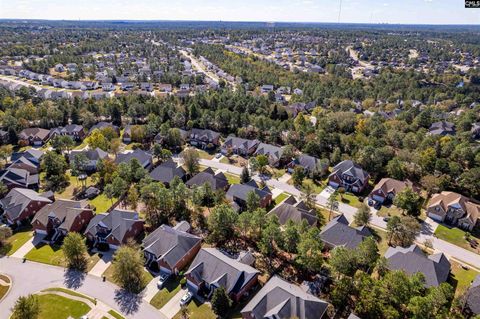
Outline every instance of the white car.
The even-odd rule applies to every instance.
[[[185,295],[183,295],[180,301],[180,305],[183,306],[188,304],[191,300],[193,296],[193,294],[189,291],[187,291]]]
[[[222,154],[221,153],[217,153],[215,156],[216,159],[218,159],[222,157]]]

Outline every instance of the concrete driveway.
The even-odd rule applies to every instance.
[[[170,319],[172,318],[180,311],[181,307],[180,305],[180,301],[182,297],[187,291],[187,289],[181,289],[178,293],[169,300],[165,306],[160,309],[160,313],[161,311],[166,317]]]
[[[36,246],[41,243],[41,242],[45,237],[45,235],[41,234],[35,234],[32,238],[19,248],[15,253],[10,256],[12,257],[19,258],[23,258],[26,254]]]
[[[109,251],[107,252],[101,252],[102,256],[101,258],[89,272],[89,274],[94,276],[101,277],[102,275],[111,264],[113,257],[114,252],[113,251]]]
[[[151,280],[145,288],[143,292],[143,298],[146,302],[150,302],[153,298],[159,291],[158,286],[157,288],[157,283],[159,279],[159,276],[156,276]]]

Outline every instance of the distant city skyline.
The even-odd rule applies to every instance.
[[[183,20],[222,21],[323,22],[362,23],[419,24],[480,24],[480,9],[464,9],[464,0],[302,0],[184,0],[80,0],[76,1],[46,0],[0,0],[0,19],[37,19],[60,20]]]

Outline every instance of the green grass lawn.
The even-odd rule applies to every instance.
[[[224,156],[220,159],[220,163],[227,164],[231,164],[229,159],[227,158],[229,157]]]
[[[48,264],[56,266],[60,266],[65,267],[66,265],[63,252],[60,246],[54,245],[40,244],[40,245],[28,252],[25,256],[27,260]]]
[[[47,294],[45,295],[39,295],[37,296],[40,306],[40,314],[39,319],[66,319],[72,317],[77,319],[89,312],[91,308],[86,304],[82,302],[66,298],[58,295]]]
[[[362,203],[359,201],[358,197],[351,193],[343,193],[345,194],[341,194],[342,196],[339,195],[339,199],[342,203],[347,204],[354,207],[358,208],[360,207]]]
[[[228,173],[224,173],[224,174],[226,177],[230,185],[231,184],[240,184],[240,177],[236,175]]]
[[[113,271],[114,267],[113,264],[109,266],[102,275],[106,277],[107,280],[117,285],[120,285],[114,280],[113,275]],[[145,269],[143,269],[144,275],[144,281],[142,287],[142,289],[146,287],[146,286],[153,278],[152,274]]]
[[[451,261],[451,273],[449,281],[455,289],[455,296],[459,296],[465,292],[470,286],[472,282],[476,277],[479,273],[474,270],[470,269],[465,269],[459,264],[457,262]]]
[[[82,184],[83,183],[76,178],[78,177],[72,176],[68,173],[67,174],[67,175],[69,179],[69,184],[62,192],[54,194],[58,197],[65,199],[72,199],[74,195],[74,191],[77,190],[75,189],[80,190],[83,185],[86,185],[86,187],[90,186],[93,184],[90,177],[87,177],[87,180],[83,182],[84,183],[86,182],[86,184]]]
[[[6,245],[5,245],[1,248],[0,249],[0,255],[11,255],[14,253],[29,240],[33,235],[33,233],[29,227],[28,229],[22,230],[14,233],[11,237],[6,240]]]
[[[318,194],[326,187],[326,183],[322,181],[322,182],[315,181],[309,178],[305,178],[307,179],[304,179],[303,184],[305,184],[311,186],[315,194]],[[289,182],[292,181],[292,183],[293,183],[292,179],[290,179]]]
[[[9,286],[4,285],[0,284],[0,299],[1,301],[4,296],[5,296],[9,289]]]
[[[115,311],[113,310],[109,310],[108,313],[112,316],[117,319],[125,319],[124,317]]]
[[[205,151],[200,149],[196,149],[199,155],[200,159],[206,159],[210,160],[214,158],[214,155],[212,155],[209,153]]]
[[[112,205],[112,200],[108,198],[107,197],[104,193],[101,193],[100,195],[95,198],[91,200],[89,200],[89,203],[95,207],[95,211],[97,214],[106,212]],[[113,198],[113,203],[115,203],[117,199]]]
[[[274,200],[276,205],[277,205],[287,198],[287,197],[291,196],[290,195],[286,193],[282,193],[280,194],[276,197],[275,198]]]
[[[60,292],[71,295],[72,296],[83,298],[88,300],[94,304],[98,304],[97,303],[96,299],[90,297],[80,293],[64,288],[54,287],[52,288],[48,288],[41,291],[46,292]]]
[[[167,282],[164,288],[159,291],[153,298],[150,302],[150,304],[154,306],[155,308],[160,309],[174,296],[180,291],[181,287],[180,283],[181,277],[179,276],[174,277],[176,278],[170,278]]]
[[[217,317],[213,312],[209,305],[200,303],[197,300],[193,299],[192,300],[188,305],[187,307],[189,311],[189,318],[192,319],[216,319]],[[181,316],[179,311],[173,318],[174,319],[181,319]]]
[[[444,225],[439,224],[435,232],[435,236],[440,239],[447,241],[458,246],[476,253],[480,253],[480,250],[473,248],[465,238],[465,231],[455,227],[450,228]],[[472,234],[470,238],[475,239],[480,242],[480,238],[476,237]]]
[[[380,207],[382,208],[378,211],[377,215],[382,217],[393,216],[399,216],[399,217],[403,216],[403,214],[402,210],[392,205],[388,208],[384,206]]]

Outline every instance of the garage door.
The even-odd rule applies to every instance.
[[[438,222],[443,222],[443,217],[436,214],[431,213],[427,215],[429,216],[429,217],[434,220]]]

